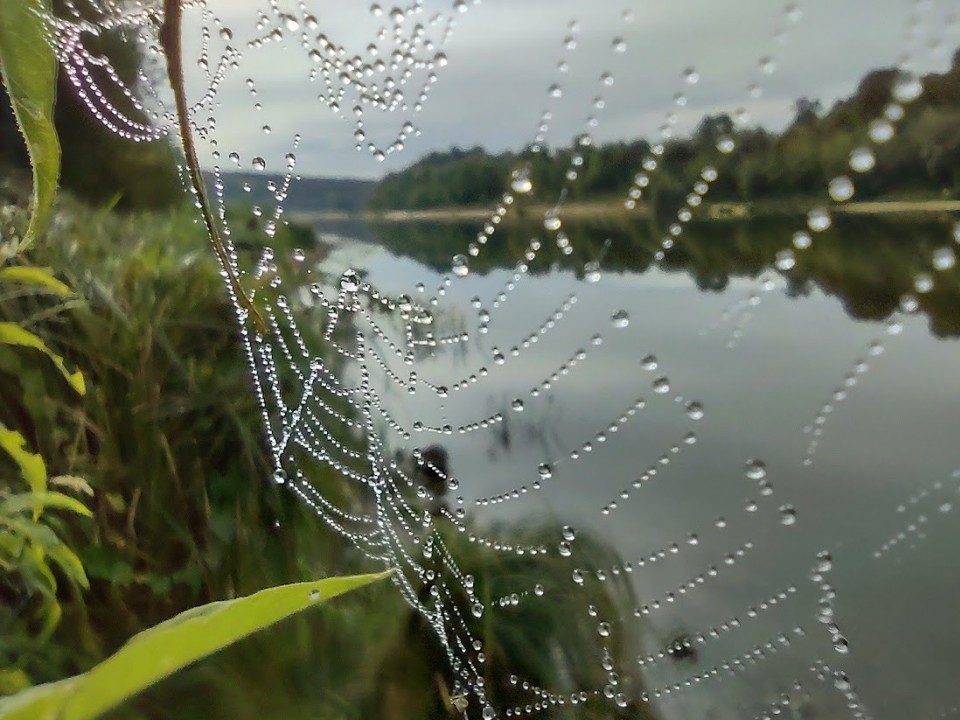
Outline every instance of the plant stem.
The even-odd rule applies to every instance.
[[[181,28],[182,13],[181,0],[164,0],[164,20],[159,32],[159,39],[166,59],[168,78],[174,94],[178,127],[190,179],[198,200],[208,236],[240,305],[251,315],[259,330],[264,333],[269,332],[266,323],[241,286],[224,244],[208,198],[190,128],[189,115],[185,89],[182,57]]]

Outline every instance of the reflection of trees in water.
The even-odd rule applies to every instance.
[[[552,705],[545,711],[548,718],[653,718],[653,713],[638,700],[645,689],[635,660],[641,644],[635,621],[616,622],[631,615],[636,600],[627,576],[619,574],[602,581],[587,577],[581,592],[569,593],[570,573],[574,567],[609,568],[623,564],[614,548],[581,531],[573,542],[576,562],[555,553],[533,556],[499,552],[469,539],[471,533],[517,545],[554,547],[564,532],[558,523],[530,519],[482,526],[468,517],[466,534],[441,519],[442,509],[447,507],[447,480],[453,470],[448,450],[439,444],[422,448],[411,461],[413,481],[427,492],[411,502],[426,506],[438,518],[436,528],[464,575],[473,575],[476,595],[489,609],[476,624],[476,637],[483,642],[485,691],[493,704],[501,708],[522,707],[543,701],[531,688],[538,688],[567,699],[563,706]],[[375,684],[363,716],[390,719],[457,717],[452,673],[433,630],[416,611],[409,610],[406,624],[382,644],[375,672]],[[604,644],[598,643],[598,623],[607,620],[617,625]],[[630,703],[621,709],[602,694],[607,686]],[[471,614],[466,595],[455,599],[462,614]],[[570,693],[584,691],[585,702],[571,705]],[[618,672],[614,686],[604,665]],[[420,590],[425,599],[430,593],[429,582]],[[436,572],[447,572],[438,563]]]
[[[943,221],[911,222],[870,218],[838,218],[831,229],[813,236],[813,246],[795,253],[795,266],[789,270],[776,269],[777,253],[792,248],[792,235],[804,222],[799,218],[770,218],[744,222],[688,224],[683,235],[659,262],[655,260],[662,234],[652,223],[615,219],[564,225],[574,252],[564,256],[554,244],[546,242],[528,271],[533,275],[545,275],[557,267],[570,268],[582,279],[584,264],[603,256],[602,271],[641,274],[656,266],[661,271],[689,274],[701,291],[718,292],[725,290],[732,278],[756,278],[768,271],[785,277],[788,296],[806,296],[814,288],[839,299],[847,313],[854,319],[884,320],[899,308],[904,294],[916,294],[920,312],[928,316],[932,333],[939,337],[960,336],[960,275],[957,270],[931,271],[930,260],[935,249],[946,244],[951,233]],[[449,270],[452,250],[471,242],[474,226],[440,223],[406,223],[373,230],[394,254],[410,257],[442,273]],[[482,275],[495,270],[513,269],[517,257],[522,257],[530,238],[544,235],[536,224],[503,227],[477,258],[471,259],[471,272]],[[917,275],[928,271],[936,278],[932,291],[917,294],[913,284]],[[603,250],[606,239],[613,240],[607,252]]]

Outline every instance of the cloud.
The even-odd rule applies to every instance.
[[[853,90],[866,71],[894,64],[901,55],[912,53],[919,70],[946,64],[950,52],[933,53],[928,46],[941,33],[944,49],[957,46],[957,26],[945,27],[934,3],[882,0],[803,4],[803,16],[793,23],[781,4],[767,0],[740,0],[735,3],[695,0],[641,4],[620,0],[486,0],[455,16],[456,25],[445,51],[450,63],[439,70],[422,113],[364,113],[364,132],[385,146],[410,119],[421,133],[381,164],[366,151],[356,151],[350,87],[338,117],[317,97],[326,94],[322,81],[307,79],[313,65],[291,31],[283,41],[246,51],[238,68],[230,73],[220,89],[217,122],[222,157],[236,149],[245,168],[256,154],[265,157],[272,170],[279,170],[296,134],[301,136],[296,169],[303,174],[373,177],[407,165],[431,150],[482,145],[493,151],[520,147],[534,139],[542,110],[553,112],[548,142],[561,145],[585,129],[586,116],[597,113],[597,140],[656,137],[667,113],[676,109],[678,131],[694,128],[703,113],[747,107],[756,121],[777,127],[789,119],[793,100],[804,95],[829,103]],[[322,33],[365,61],[372,61],[365,48],[372,42],[381,45],[381,58],[390,46],[376,37],[385,20],[372,15],[367,4],[325,0],[311,5]],[[267,32],[256,28],[260,11],[273,18],[268,3],[222,0],[207,5],[233,32],[235,45]],[[449,13],[451,3],[423,0],[424,13],[408,16],[403,29],[424,22],[426,35],[439,40],[445,23],[430,26],[426,20],[435,13]],[[697,68],[701,81],[689,86],[680,76],[685,67]],[[408,101],[412,105],[426,71],[415,73]],[[773,60],[777,69],[769,76],[760,68],[764,57]],[[556,82],[563,90],[560,98],[548,98],[547,88]],[[747,87],[757,82],[764,94],[751,99]],[[601,113],[591,107],[597,95],[606,101]],[[919,13],[912,37],[907,34],[912,13]],[[627,51],[614,53],[614,38],[622,39]],[[686,107],[675,106],[676,93],[685,93]],[[600,75],[611,72],[614,85],[601,84]],[[198,13],[188,15],[188,27],[198,27]],[[576,39],[576,49],[564,49],[567,35]],[[256,97],[252,96],[245,79],[255,78]],[[195,93],[202,93],[204,79],[195,77]],[[569,63],[565,73],[556,68],[561,56]],[[625,7],[633,8],[632,21],[624,20]]]

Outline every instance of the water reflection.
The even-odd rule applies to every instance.
[[[829,230],[814,234],[804,231],[803,217],[758,219],[748,222],[688,224],[681,239],[659,257],[665,231],[653,223],[616,219],[564,225],[571,247],[568,255],[553,243],[545,244],[529,271],[533,275],[549,274],[559,265],[573,269],[580,280],[589,273],[592,262],[606,272],[642,274],[654,267],[666,273],[687,273],[701,291],[723,292],[735,278],[759,278],[765,271],[782,277],[790,297],[807,296],[813,288],[839,299],[852,319],[886,320],[899,308],[905,294],[915,296],[920,312],[928,317],[931,332],[940,338],[960,335],[960,304],[954,301],[960,292],[960,273],[952,266],[939,270],[931,265],[937,249],[950,250],[951,225],[947,218],[926,221],[855,217],[837,218]],[[476,241],[476,226],[443,222],[372,225],[356,222],[320,226],[320,233],[381,244],[399,257],[407,257],[440,274],[449,272],[454,252]],[[514,225],[469,261],[471,273],[480,275],[514,267],[526,251],[530,238],[543,234],[542,227],[530,222]],[[934,281],[931,288],[916,287],[916,276],[927,273]]]
[[[535,227],[504,228],[471,262],[468,277],[450,279],[450,252],[470,242],[457,226],[392,226],[389,245],[377,241],[377,228],[364,229],[365,239],[339,236],[319,269],[332,275],[354,266],[379,290],[431,308],[436,343],[417,350],[416,373],[450,392],[409,394],[385,373],[370,378],[408,439],[387,427],[379,428],[388,445],[409,459],[418,446],[457,480],[457,489],[431,507],[462,508],[472,531],[506,542],[539,542],[556,549],[547,561],[525,558],[503,577],[489,579],[491,605],[481,624],[503,644],[518,642],[511,664],[554,634],[537,630],[556,621],[595,654],[608,646],[606,636],[633,648],[613,664],[638,673],[633,692],[647,693],[660,717],[741,718],[768,712],[788,693],[792,711],[833,718],[848,707],[886,707],[892,714],[933,715],[951,702],[956,663],[949,649],[960,640],[952,609],[960,598],[953,548],[960,539],[952,510],[960,484],[950,429],[960,418],[950,394],[960,351],[954,341],[960,297],[955,270],[936,270],[933,290],[918,294],[913,279],[949,232],[944,225],[850,220],[814,237],[812,245],[785,263],[783,251],[794,246],[793,225],[773,222],[688,227],[682,240],[657,260],[661,239],[647,227],[608,224],[568,228],[571,251],[544,245],[518,277],[517,260],[527,254]],[[558,613],[553,620],[515,613],[509,598],[546,582],[542,576],[557,579],[543,603],[519,604],[524,611]],[[589,612],[589,593],[608,593],[611,581],[625,585],[610,613]],[[468,568],[480,546],[458,534],[454,555]],[[565,552],[557,528],[569,525],[577,536]],[[387,332],[402,330],[386,313],[376,319]],[[584,266],[600,258],[599,278],[586,277]],[[625,327],[610,321],[621,310],[631,319]],[[927,690],[920,700],[908,689],[917,681]],[[604,692],[604,681],[590,675],[591,688]],[[604,658],[595,655],[587,664],[596,672]],[[916,312],[903,295],[917,297]]]

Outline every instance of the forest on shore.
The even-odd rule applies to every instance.
[[[707,115],[690,137],[679,137],[666,142],[643,197],[656,209],[676,208],[697,181],[704,166],[711,165],[719,172],[710,189],[710,200],[731,202],[820,196],[832,177],[849,172],[853,151],[872,146],[874,159],[861,155],[859,162],[874,165],[870,172],[856,177],[857,199],[960,198],[960,51],[956,52],[949,70],[922,77],[922,93],[905,107],[913,89],[895,69],[878,69],[864,76],[854,93],[827,110],[816,100],[801,98],[795,102],[793,120],[779,135],[761,127],[741,128],[729,114]],[[406,169],[386,176],[376,187],[368,205],[374,210],[447,208],[496,203],[505,191],[512,171],[522,169],[528,172],[536,197],[551,203],[566,186],[569,201],[589,201],[622,198],[652,155],[652,144],[646,139],[602,144],[579,144],[576,139],[569,148],[527,147],[520,151],[492,154],[480,147],[431,153]],[[577,172],[576,182],[568,182],[566,175],[571,168]]]

